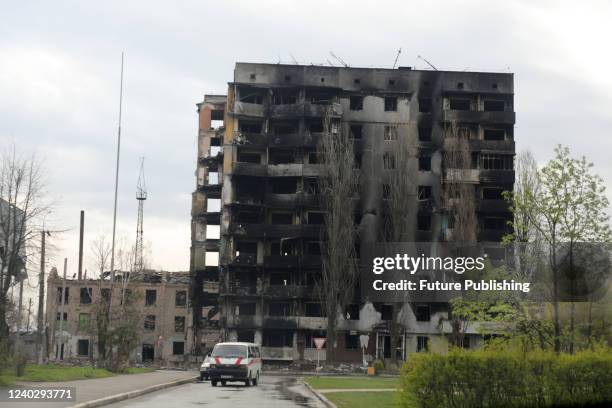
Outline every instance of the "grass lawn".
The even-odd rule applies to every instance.
[[[339,408],[399,408],[400,406],[397,400],[397,392],[335,392],[333,393],[325,393],[325,397],[335,404]]]
[[[103,378],[116,375],[106,369],[87,367],[76,367],[51,364],[45,365],[38,365],[28,364],[25,368],[23,377],[15,377],[13,369],[5,369],[0,375],[0,385],[9,385],[17,381],[47,382],[60,381],[67,381],[84,379]],[[122,374],[136,374],[150,372],[155,370],[148,368],[128,368]]]
[[[352,389],[350,388],[367,389],[398,388],[399,384],[399,378],[387,377],[338,377],[321,376],[317,377],[308,377],[304,379],[309,385],[318,390],[333,389]]]

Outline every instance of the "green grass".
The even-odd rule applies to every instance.
[[[399,408],[398,396],[396,392],[334,392],[324,394],[326,398],[335,404],[339,408]]]
[[[393,388],[398,388],[399,384],[399,378],[383,377],[335,377],[321,376],[319,377],[309,377],[305,378],[305,381],[314,388],[319,390],[332,389],[349,389],[353,388],[358,389],[370,389]]]
[[[46,382],[52,382],[102,378],[117,375],[105,369],[89,367],[75,367],[51,364],[45,365],[36,365],[28,364],[25,368],[23,377],[15,377],[13,369],[5,369],[0,375],[0,385],[11,385],[17,381]],[[149,368],[128,368],[120,374],[138,374],[151,372],[155,369]]]

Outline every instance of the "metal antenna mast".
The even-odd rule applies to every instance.
[[[393,68],[394,70],[397,64],[398,59],[401,53],[401,48],[399,48],[395,59],[394,61]]]
[[[426,59],[420,55],[417,55],[418,60],[419,59],[422,59],[424,61],[433,69],[437,71],[438,69],[431,63]]]
[[[138,178],[136,192],[136,198],[138,202],[138,214],[136,238],[134,268],[134,272],[142,272],[144,268],[143,259],[143,220],[144,202],[147,198],[147,193],[144,172],[144,156],[141,160],[139,176]]]

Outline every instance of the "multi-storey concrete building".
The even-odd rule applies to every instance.
[[[204,328],[206,320],[217,312],[224,339],[262,343],[264,359],[289,361],[316,358],[313,338],[325,335],[326,319],[312,289],[321,267],[321,230],[325,216],[318,197],[318,181],[321,171],[316,148],[324,132],[324,116],[331,117],[331,132],[348,132],[354,141],[356,165],[360,180],[359,197],[355,202],[355,224],[359,231],[358,248],[380,240],[388,191],[387,180],[396,168],[395,154],[402,139],[413,146],[408,176],[414,181],[414,193],[405,199],[414,212],[412,242],[442,242],[453,237],[452,197],[445,193],[448,183],[470,184],[474,193],[474,214],[478,241],[498,241],[505,232],[510,213],[500,193],[513,188],[514,135],[513,74],[414,70],[409,68],[383,69],[237,63],[227,96],[207,95],[199,106],[200,120],[197,185],[193,198],[192,299],[196,327]],[[367,354],[388,359],[394,350],[401,359],[421,349],[444,349],[446,343],[440,340],[450,333],[448,304],[404,304],[396,315],[389,304],[363,302],[358,293],[338,322],[338,359],[348,361],[361,361],[360,335],[369,335]],[[455,172],[447,157],[449,132],[467,141],[468,167]],[[392,346],[390,332],[392,315],[403,330],[397,344]],[[463,344],[475,345],[480,340],[473,325]],[[223,121],[213,129],[213,120]]]
[[[187,334],[190,329],[191,316],[188,304],[189,274],[185,272],[159,272],[147,271],[145,275],[138,278],[132,278],[127,288],[134,294],[140,314],[139,343],[130,358],[131,362],[160,364],[181,367],[188,363],[192,340]],[[53,267],[47,280],[46,323],[49,359],[58,361],[65,360],[97,360],[96,312],[103,296],[108,296],[110,285],[109,280],[89,279],[62,279]],[[113,289],[113,299],[121,299],[121,283],[116,283]]]

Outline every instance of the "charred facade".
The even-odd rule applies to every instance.
[[[325,336],[326,320],[312,287],[321,269],[321,234],[325,214],[320,202],[318,177],[323,173],[316,145],[324,133],[324,116],[331,117],[331,132],[348,132],[354,141],[356,174],[359,178],[359,193],[353,202],[359,239],[356,248],[385,239],[385,226],[389,218],[392,181],[400,166],[413,183],[404,201],[412,220],[405,241],[435,242],[469,237],[461,220],[469,218],[474,236],[478,241],[499,241],[505,233],[511,215],[501,193],[513,188],[514,129],[513,74],[493,73],[357,68],[237,63],[227,96],[207,96],[199,106],[200,120],[198,168],[198,187],[193,199],[192,298],[195,332],[206,329],[212,312],[217,314],[222,339],[260,342],[265,360],[304,360],[317,359],[313,338]],[[363,302],[355,287],[354,303],[344,310],[338,322],[338,360],[361,361],[360,334],[370,336],[366,352],[373,358],[405,358],[410,352],[447,347],[441,338],[451,333],[447,304],[406,304],[394,311],[391,305]],[[466,336],[465,346],[475,346],[480,340],[475,325]],[[401,333],[392,345],[391,327],[399,327]],[[405,154],[398,156],[399,143],[410,145]],[[213,130],[211,120],[224,120]],[[471,206],[460,206],[468,198]]]

